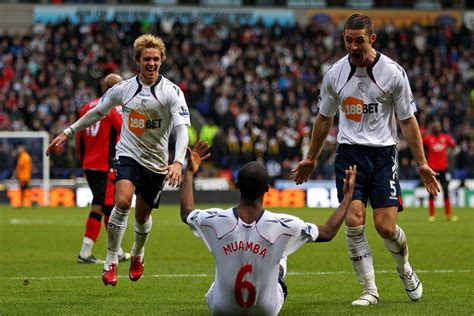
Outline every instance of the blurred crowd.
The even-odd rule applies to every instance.
[[[152,33],[162,37],[167,46],[167,57],[160,72],[180,86],[193,113],[203,118],[189,130],[191,144],[198,138],[206,139],[212,146],[212,158],[202,174],[209,176],[230,176],[244,163],[257,159],[265,162],[272,178],[289,179],[296,163],[303,158],[308,148],[313,121],[318,111],[317,102],[321,80],[326,69],[345,54],[341,33],[342,25],[336,24],[293,26],[274,24],[268,28],[261,22],[251,25],[224,20],[205,25],[197,21],[188,23],[163,19],[155,23],[139,22],[105,22],[72,24],[67,21],[50,25],[36,24],[28,35],[0,34],[0,130],[39,131],[46,130],[54,136],[77,119],[81,105],[95,98],[100,92],[100,79],[110,72],[120,73],[125,79],[137,74],[137,67],[133,59],[133,40],[142,33]],[[456,178],[474,177],[474,136],[472,131],[474,95],[474,36],[465,26],[439,25],[423,26],[415,24],[400,29],[388,24],[376,28],[377,40],[374,47],[399,63],[406,69],[418,108],[417,117],[423,132],[427,132],[430,121],[438,119],[442,122],[444,131],[452,135],[458,144],[450,157],[450,166]],[[78,175],[79,166],[72,141],[52,154],[52,178],[66,178]],[[333,167],[337,130],[337,123],[331,131],[315,172],[313,179],[330,179],[334,177]],[[404,179],[417,179],[416,165],[402,136],[400,142],[400,177]]]

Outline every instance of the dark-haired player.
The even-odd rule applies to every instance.
[[[439,174],[438,178],[441,184],[444,200],[444,207],[446,219],[449,221],[456,221],[458,216],[452,216],[449,193],[449,181],[448,168],[447,149],[455,147],[455,141],[450,135],[442,132],[442,127],[440,121],[434,121],[431,126],[431,133],[427,135],[422,139],[426,149],[428,165]],[[429,201],[429,221],[434,221],[435,219],[434,195],[430,194]]]
[[[356,168],[348,167],[345,173],[344,198],[339,206],[324,225],[314,225],[289,214],[279,214],[263,209],[263,198],[269,187],[269,176],[264,166],[258,162],[247,163],[238,172],[237,186],[240,191],[240,202],[236,207],[225,209],[214,208],[202,210],[194,208],[193,183],[193,175],[198,171],[201,161],[207,159],[209,146],[200,140],[192,150],[188,149],[188,163],[181,189],[181,217],[202,240],[215,258],[215,279],[206,295],[206,301],[213,315],[278,315],[288,291],[283,281],[286,271],[286,257],[308,242],[323,242],[332,240],[342,224],[352,197],[356,175]]]
[[[391,59],[375,50],[372,46],[376,39],[371,18],[365,15],[354,14],[345,22],[343,37],[347,54],[328,69],[323,79],[319,100],[319,111],[313,127],[311,143],[306,159],[300,162],[296,168],[295,183],[300,184],[307,181],[316,166],[316,162],[332,124],[334,117],[339,110],[339,130],[337,138],[338,146],[335,162],[337,188],[339,201],[343,199],[343,182],[347,166],[358,165],[358,175],[354,195],[346,217],[346,240],[350,256],[359,282],[363,288],[362,295],[351,304],[363,306],[379,303],[379,296],[375,281],[375,276],[371,251],[365,235],[366,210],[369,200],[373,209],[375,228],[384,241],[386,248],[392,255],[409,298],[414,301],[419,300],[422,295],[422,285],[408,260],[408,247],[404,231],[397,224],[397,212],[403,210],[398,176],[397,137],[397,120],[419,167],[419,176],[430,194],[436,195],[439,189],[436,179],[436,173],[428,166],[424,153],[419,127],[415,116],[416,108],[408,78],[403,68]]]

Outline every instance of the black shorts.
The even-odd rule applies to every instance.
[[[110,206],[114,206],[114,189],[115,173],[113,172],[94,170],[83,170],[93,195],[92,205]]]
[[[436,170],[434,171],[440,174],[436,177],[439,182],[440,182],[442,186],[447,186],[449,183],[450,177],[451,179],[449,172],[448,172],[445,170]]]
[[[345,176],[345,170],[352,165],[357,165],[357,172],[356,183],[353,195],[353,200],[361,200],[367,205],[369,200],[373,209],[393,206],[397,206],[399,212],[403,210],[400,185],[398,177],[398,154],[396,146],[380,147],[373,147],[358,145],[352,145],[342,144],[338,146],[335,162],[336,182],[339,202],[343,200],[343,188]]]
[[[157,174],[141,165],[132,158],[121,155],[116,163],[117,181],[122,180],[128,180],[134,183],[135,187],[135,194],[140,194],[147,205],[154,208],[158,208],[162,191],[165,183],[166,174]]]

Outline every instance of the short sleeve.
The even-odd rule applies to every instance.
[[[425,137],[422,137],[422,141],[423,145],[425,145],[426,146],[428,142],[428,140],[427,136],[423,136]]]
[[[190,126],[190,116],[187,104],[183,93],[181,89],[176,85],[172,84],[172,85],[168,92],[168,99],[171,113],[172,117],[173,127],[175,127],[179,125],[183,125]]]
[[[324,76],[322,83],[320,94],[318,99],[319,99],[318,105],[319,107],[319,113],[327,117],[332,117],[336,115],[338,109],[337,94],[334,89],[332,85],[330,76],[328,72]]]
[[[449,134],[448,136],[448,143],[450,147],[454,147],[456,146],[456,142],[455,141]]]
[[[103,114],[104,115],[110,112],[114,106],[120,105],[122,100],[121,101],[122,95],[122,89],[124,81],[122,81],[113,86],[112,88],[108,89],[100,99],[96,107],[99,113]]]
[[[195,229],[195,227],[201,226],[200,225],[200,217],[202,210],[198,209],[195,209],[190,213],[186,219],[186,222],[190,227],[193,231],[195,235],[199,237],[199,233],[198,235]]]
[[[190,213],[186,219],[186,223],[188,224],[195,236],[201,238],[205,244],[207,248],[211,251],[211,248],[209,243],[207,239],[207,235],[203,232],[201,224],[201,219],[203,215],[204,211],[200,209],[195,209]]]
[[[319,231],[316,225],[311,223],[306,223],[302,221],[300,225],[300,230],[299,234],[292,236],[288,242],[283,253],[283,256],[287,256],[294,252],[307,242],[312,242],[316,241],[319,235]]]
[[[416,111],[416,107],[415,102],[410,86],[407,75],[404,70],[400,67],[400,71],[396,71],[396,75],[394,79],[393,98],[393,103],[397,116],[399,120],[404,120],[409,118],[413,116]]]

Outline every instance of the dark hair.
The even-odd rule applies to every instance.
[[[237,180],[236,187],[239,188],[242,197],[248,199],[256,199],[261,197],[268,191],[268,187],[269,177],[266,169],[263,164],[255,161],[246,164],[239,170]]]
[[[369,36],[375,33],[373,24],[371,18],[368,16],[360,14],[353,14],[353,15],[349,17],[345,23],[344,27],[344,31],[347,29],[359,30],[360,29],[366,29],[368,33]]]

